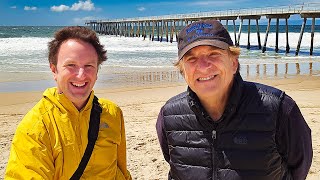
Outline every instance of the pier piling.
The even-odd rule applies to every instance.
[[[250,19],[248,19],[248,38],[247,45],[247,49],[250,49]]]
[[[268,24],[265,36],[265,39],[264,44],[262,50],[263,54],[266,50],[266,48],[268,36],[270,29],[271,22],[271,18],[268,19]]]
[[[296,50],[295,55],[299,55],[298,54],[300,50],[301,43],[305,27],[307,19],[308,18],[304,18],[303,23],[301,27],[300,35],[299,38]]]
[[[276,41],[275,48],[275,52],[278,52],[279,48],[278,47],[279,33],[279,18],[276,18]]]
[[[256,21],[256,29],[258,41],[258,48],[261,49],[261,44],[260,35],[259,22],[257,18]]]
[[[288,32],[289,31],[288,28],[288,18],[285,19],[286,25],[286,53],[289,53],[290,51],[289,41]]]
[[[313,16],[312,21],[311,34],[311,38],[310,51],[310,55],[314,54],[313,53],[313,47],[314,37],[315,23],[315,19]]]
[[[236,29],[235,20],[233,20],[233,24],[234,34],[234,42],[237,42],[236,32],[237,30]]]
[[[240,44],[241,31],[242,31],[243,20],[241,17],[241,23],[240,24],[238,36],[236,44],[236,46],[239,46]]]

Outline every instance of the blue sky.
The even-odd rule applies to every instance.
[[[43,0],[0,0],[0,26],[21,25],[84,25],[85,20],[125,18],[148,16],[155,16],[175,14],[188,13],[205,12],[226,10],[233,9],[242,9],[266,7],[273,7],[286,6],[298,4],[302,4],[304,0],[235,0],[215,0],[211,1],[203,0],[193,0],[189,1],[185,0],[166,0],[162,1],[150,0],[117,0],[113,1],[107,0]],[[319,0],[309,0],[308,2],[316,2]]]

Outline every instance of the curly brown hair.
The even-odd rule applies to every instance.
[[[57,31],[54,36],[54,39],[48,43],[48,52],[49,50],[48,57],[49,63],[52,64],[57,65],[57,57],[59,49],[62,43],[70,39],[75,39],[83,41],[92,45],[96,51],[96,52],[98,56],[98,64],[99,66],[102,62],[107,60],[106,50],[104,50],[104,45],[101,45],[99,39],[94,31],[88,28],[80,26],[68,26],[70,27],[65,27]]]

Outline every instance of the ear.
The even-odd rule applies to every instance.
[[[55,65],[51,63],[50,62],[50,67],[51,71],[53,74],[54,80],[57,80],[57,69]]]
[[[178,68],[181,74],[184,78],[185,79],[186,79],[186,75],[185,71],[186,73],[185,68],[185,62],[184,64],[183,59],[179,61],[179,63]]]
[[[231,56],[232,64],[232,70],[234,74],[236,73],[239,67],[239,64],[238,57]]]

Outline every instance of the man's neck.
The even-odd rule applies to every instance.
[[[202,97],[198,96],[199,99],[202,105],[213,121],[218,121],[222,116],[224,112],[228,102],[231,91],[234,81],[233,79],[225,91],[220,91],[218,92],[214,95],[210,97]]]
[[[209,115],[213,121],[216,121],[220,119],[223,114],[224,111],[227,103],[228,101],[228,95],[226,94],[221,94],[223,95],[213,97],[209,97],[203,98],[199,97],[199,99],[202,105]]]

